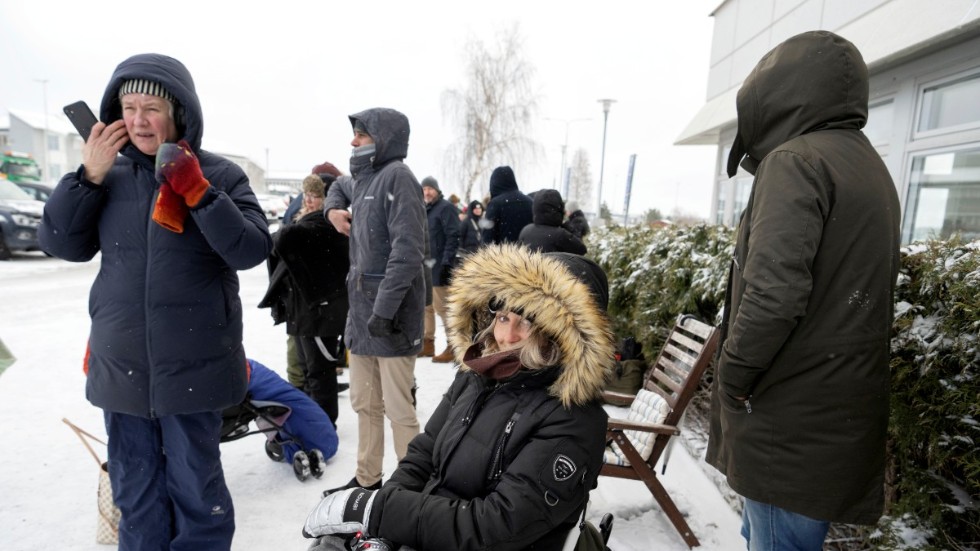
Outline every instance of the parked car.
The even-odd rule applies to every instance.
[[[277,194],[270,194],[256,193],[256,196],[267,218],[267,222],[271,224],[280,221],[288,205],[285,197]]]
[[[30,195],[33,199],[44,202],[49,198],[54,188],[50,185],[45,183],[32,181],[21,181],[16,183],[17,186]]]
[[[38,242],[37,230],[42,218],[44,203],[36,200],[11,181],[4,179],[0,179],[0,260],[11,259],[13,251],[21,251],[40,250]]]

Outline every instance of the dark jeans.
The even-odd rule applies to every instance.
[[[151,419],[106,411],[104,415],[108,439],[109,473],[113,490],[113,497],[122,514],[119,529],[119,551],[229,551],[235,528],[232,500],[225,482],[220,458],[219,443],[222,420],[220,412],[174,415]]]
[[[339,344],[338,336],[319,337],[319,345],[316,337],[296,337],[305,379],[304,391],[323,409],[335,426],[339,411],[337,393],[337,369],[339,356],[342,352],[342,348]]]

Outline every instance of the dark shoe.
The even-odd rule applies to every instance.
[[[355,476],[345,485],[327,490],[323,492],[324,496],[340,491],[353,488],[363,488],[369,490],[379,490],[382,486],[382,482],[380,479],[375,483],[368,486],[363,486],[360,484]]]
[[[448,363],[454,360],[454,355],[451,347],[447,346],[447,348],[441,353],[433,357],[432,362],[435,363]]]
[[[421,351],[418,355],[418,357],[430,357],[434,355],[434,339],[425,338],[423,341],[423,346]]]
[[[338,393],[343,392],[349,389],[351,384],[347,383],[338,383],[337,387],[337,391]]]

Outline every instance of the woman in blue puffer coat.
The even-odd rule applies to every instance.
[[[83,148],[83,165],[63,177],[46,204],[38,239],[47,254],[82,263],[101,253],[100,271],[91,289],[89,308],[91,316],[86,391],[89,400],[104,411],[108,440],[109,469],[114,499],[122,512],[119,549],[230,549],[234,528],[233,506],[223,475],[218,448],[222,410],[243,400],[249,376],[242,341],[242,313],[237,272],[264,262],[272,247],[266,220],[243,171],[232,162],[200,149],[204,122],[191,74],[178,60],[158,54],[140,54],[123,61],[114,71],[102,101],[100,119]]]

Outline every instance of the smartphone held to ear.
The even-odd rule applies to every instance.
[[[78,101],[64,107],[63,110],[66,115],[84,141],[87,141],[93,126],[99,121],[87,104],[83,101]]]

